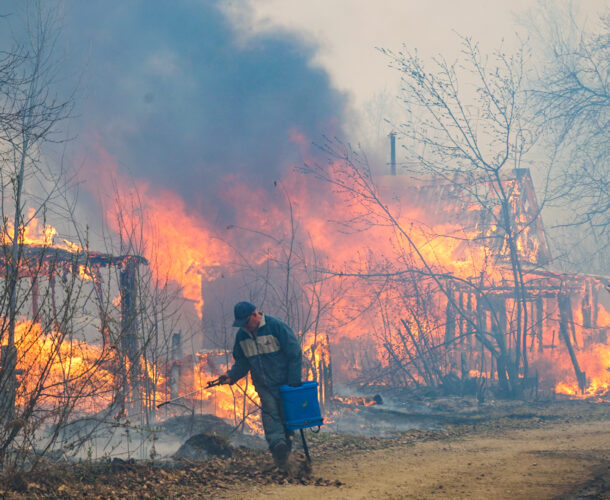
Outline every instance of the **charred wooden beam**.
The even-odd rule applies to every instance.
[[[0,422],[7,422],[13,418],[15,410],[15,405],[17,385],[17,350],[15,346],[3,345],[0,348]]]
[[[571,310],[571,306],[569,296],[564,293],[559,293],[557,298],[560,314],[560,323],[559,332],[568,350],[573,366],[579,387],[582,393],[587,388],[586,374],[581,371],[577,358],[570,339],[569,322]]]
[[[591,284],[590,280],[586,280],[585,283],[584,292],[582,301],[581,306],[582,315],[583,319],[583,326],[586,328],[591,328],[592,324],[592,311],[591,288]]]
[[[320,402],[324,407],[333,396],[332,370],[332,366],[330,354],[330,347],[328,335],[324,334],[318,334],[316,351],[318,351],[316,358],[319,361],[316,370],[318,374],[319,390],[319,396]]]
[[[32,317],[35,322],[39,321],[38,320],[39,314],[39,296],[38,277],[34,275],[31,279],[31,286],[32,308]]]
[[[596,283],[592,283],[592,327],[594,328],[598,327],[599,293],[598,291],[599,285]]]
[[[543,346],[544,324],[544,303],[542,295],[538,295],[535,302],[536,320],[536,332],[538,339],[539,344],[538,349],[539,352],[543,352],[544,348]]]
[[[97,266],[101,267],[116,266],[126,266],[128,261],[138,264],[149,265],[146,258],[136,255],[126,255],[118,256],[90,251],[71,251],[56,247],[37,245],[24,245],[20,249],[19,277],[49,276],[57,272],[63,271],[78,274],[80,266]],[[6,257],[0,254],[0,277],[6,276],[7,264]]]
[[[121,266],[120,277],[121,319],[121,343],[122,349],[132,363],[136,361],[138,354],[137,329],[137,284],[136,280],[137,268],[137,262],[134,260],[128,260]]]
[[[117,394],[119,404],[131,414],[136,414],[140,413],[139,385],[140,363],[140,355],[137,334],[137,319],[138,315],[137,302],[137,282],[139,259],[126,258],[120,263],[119,284],[121,307],[121,321],[120,344],[122,365],[117,367],[118,371],[122,378],[122,394]],[[132,396],[129,400],[125,397],[129,394]]]
[[[303,358],[306,377],[316,380],[318,383],[319,401],[323,406],[328,402],[333,395],[332,376],[332,366],[329,339],[327,334],[319,332],[308,332],[302,337],[303,349]]]
[[[455,309],[451,302],[455,302],[454,301],[451,284],[449,283],[447,287],[447,295],[451,298],[447,301],[446,310],[445,339],[445,343],[450,343],[454,339],[455,335],[455,325],[456,321],[455,314]]]

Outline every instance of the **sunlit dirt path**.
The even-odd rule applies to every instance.
[[[449,440],[418,442],[410,446],[363,452],[345,459],[334,459],[314,464],[314,475],[331,480],[339,480],[343,485],[338,487],[289,485],[252,486],[242,490],[226,491],[216,498],[365,499],[391,498],[506,499],[592,498],[610,499],[610,420],[578,423],[571,420],[536,429],[529,429],[486,431],[483,435],[471,434]]]

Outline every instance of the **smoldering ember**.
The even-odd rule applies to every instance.
[[[526,1],[497,6],[487,18],[475,2],[418,4],[393,0],[371,11],[368,2],[217,2],[10,2],[0,5],[0,186],[2,197],[0,281],[0,492],[3,498],[315,498],[610,498],[610,215],[608,141],[610,14],[607,5],[544,4]]]

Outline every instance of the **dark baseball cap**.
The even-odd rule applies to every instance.
[[[242,301],[237,303],[234,308],[234,315],[235,319],[232,326],[235,327],[242,327],[247,324],[249,318],[256,309],[256,307],[251,303],[246,301]]]

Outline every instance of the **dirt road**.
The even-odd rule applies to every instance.
[[[314,475],[332,481],[339,480],[342,486],[286,485],[271,484],[262,486],[250,485],[246,488],[223,492],[218,498],[363,499],[437,498],[458,499],[494,499],[598,498],[610,500],[610,424],[608,420],[585,422],[569,420],[534,429],[500,429],[483,433],[472,433],[445,440],[421,442],[386,449],[360,452],[345,459],[330,458],[314,464]]]
[[[327,432],[309,435],[310,448],[314,459],[313,473],[307,475],[298,470],[288,476],[274,467],[270,455],[265,449],[234,448],[231,458],[220,456],[199,461],[167,460],[68,462],[49,463],[32,472],[15,471],[0,477],[0,498],[14,499],[49,498],[158,499],[175,498],[254,499],[258,498],[293,499],[559,499],[610,499],[610,404],[606,402],[569,401],[493,401],[481,405],[458,398],[442,399],[430,399],[428,418],[442,423],[442,427],[399,431],[391,438]],[[380,409],[368,415],[373,418],[394,413]],[[415,419],[399,414],[400,419]]]

